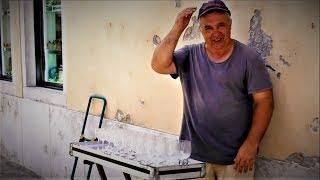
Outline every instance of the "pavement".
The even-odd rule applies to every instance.
[[[20,165],[10,161],[1,156],[0,157],[0,180],[7,180],[24,179],[40,179],[40,176],[39,176],[30,170]]]

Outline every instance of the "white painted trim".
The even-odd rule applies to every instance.
[[[23,1],[18,5],[20,6],[19,10],[20,10],[20,28],[20,41],[21,53],[22,71],[22,77],[23,87],[26,86],[26,81],[27,83],[25,64],[26,64],[25,57],[26,59],[25,44],[25,30],[24,19],[25,15],[24,10],[25,3]]]
[[[66,102],[67,96],[61,91],[47,88],[37,87],[24,87],[24,91],[23,96],[28,99],[54,105],[59,106],[66,107]]]
[[[21,10],[21,15],[20,19],[21,25],[20,24],[21,30],[21,38],[22,60],[23,80],[23,85],[24,87],[29,86],[35,86],[36,84],[36,67],[34,47],[34,29],[33,24],[34,26],[33,13],[33,1],[21,1],[20,12]]]

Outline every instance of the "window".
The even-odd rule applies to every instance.
[[[1,11],[0,26],[1,31],[0,38],[1,46],[0,50],[1,54],[0,59],[0,79],[3,80],[12,81],[12,65],[11,48],[10,29],[10,17],[9,0],[2,0],[0,4],[0,13]]]
[[[62,51],[61,10],[61,0],[34,0],[34,4],[35,40],[36,71],[36,82],[37,86],[39,86],[62,90],[63,88],[63,74]]]

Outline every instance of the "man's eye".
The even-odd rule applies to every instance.
[[[220,24],[219,23],[218,28],[225,27],[225,24]]]

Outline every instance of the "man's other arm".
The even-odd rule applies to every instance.
[[[273,94],[272,89],[268,89],[260,92],[254,93],[253,94],[254,105],[253,120],[251,128],[247,137],[245,141],[240,148],[237,155],[235,159],[235,168],[240,172],[247,172],[247,170],[252,170],[255,159],[257,152],[258,147],[267,129],[271,119],[274,107]]]

